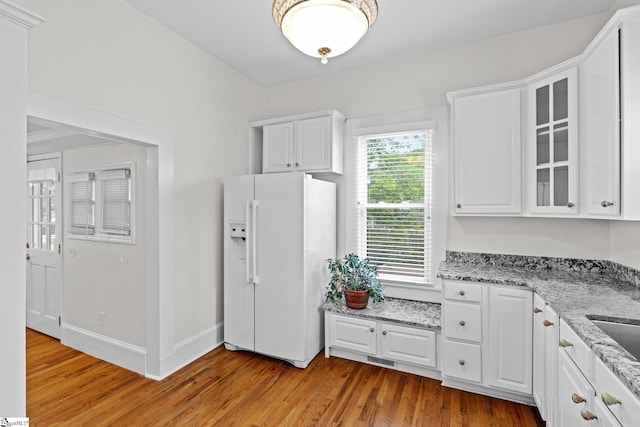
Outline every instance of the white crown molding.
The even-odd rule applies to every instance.
[[[33,28],[43,22],[43,18],[24,9],[12,3],[5,0],[0,0],[0,18],[18,25],[28,30]]]

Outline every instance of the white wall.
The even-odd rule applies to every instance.
[[[81,169],[88,170],[105,165],[131,161],[135,162],[135,244],[113,243],[72,239],[65,233],[63,246],[65,250],[64,263],[64,282],[63,317],[65,324],[140,347],[146,348],[146,276],[145,272],[146,230],[146,193],[145,188],[146,166],[146,147],[129,144],[120,144],[68,151],[63,154],[63,168],[65,175],[71,171]],[[101,325],[99,312],[106,312],[106,325]],[[64,212],[70,212],[65,199]],[[68,194],[66,184],[64,194]]]
[[[222,180],[225,175],[246,173],[247,169],[248,143],[248,122],[264,117],[264,91],[257,85],[138,11],[122,0],[97,1],[75,0],[17,0],[23,5],[42,15],[46,22],[29,36],[29,90],[38,93],[95,109],[164,130],[172,136],[174,141],[175,263],[175,342],[186,340],[222,323]],[[117,297],[128,298],[127,293]]]
[[[26,192],[26,95],[27,83],[25,78],[28,28],[37,23],[5,1],[0,1],[0,94],[0,177],[3,181],[0,191],[2,206],[0,213],[0,272],[0,300],[2,304],[2,326],[0,330],[0,342],[2,346],[0,369],[0,417],[26,417],[25,325],[26,283],[25,245],[27,230],[26,223],[27,207]]]
[[[446,106],[446,92],[461,89],[521,79],[575,56],[581,53],[618,7],[639,4],[638,0],[617,1],[608,13],[516,33],[331,75],[326,77],[273,88],[267,91],[267,101],[270,114],[275,116],[334,108],[351,118],[442,106]],[[615,226],[615,230],[624,229],[624,232],[610,234],[610,221],[518,218],[448,218],[447,249],[451,250],[532,255],[623,260],[628,264],[639,251],[630,251],[631,236],[640,234],[640,225]],[[633,261],[637,266],[640,261]]]

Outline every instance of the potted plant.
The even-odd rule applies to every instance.
[[[384,296],[382,290],[382,286],[378,278],[377,266],[371,264],[368,259],[359,257],[357,254],[351,253],[340,259],[328,259],[328,268],[330,272],[330,281],[327,287],[326,300],[333,303],[341,301],[344,295],[347,307],[358,309],[366,308],[370,296],[374,302],[380,302],[384,300]]]

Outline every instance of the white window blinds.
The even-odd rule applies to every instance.
[[[358,208],[358,231],[357,236],[359,251],[378,267],[381,278],[404,281],[428,282],[431,277],[431,228],[432,130],[396,134],[363,136],[358,138],[356,189]]]
[[[108,165],[88,171],[77,172],[67,175],[68,189],[68,200],[70,212],[67,232],[70,238],[91,240],[107,242],[135,243],[134,221],[135,217],[135,163],[129,162],[118,164]]]
[[[95,235],[95,174],[91,172],[87,173],[81,173],[75,174],[70,177],[70,233],[81,235]]]
[[[128,236],[131,234],[131,173],[129,169],[120,169],[98,172],[98,178],[102,185],[102,232],[105,234]]]

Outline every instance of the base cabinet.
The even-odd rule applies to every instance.
[[[509,287],[480,283],[445,281],[442,330],[443,338],[443,360],[442,365],[443,385],[491,395],[521,402],[532,403],[532,358],[533,354],[532,327],[532,306],[533,292],[529,289]]]
[[[433,330],[391,322],[351,316],[329,312],[325,312],[325,328],[326,338],[325,357],[332,355],[394,368],[401,370],[424,375],[426,371],[420,371],[424,368],[433,369],[438,368],[437,359],[437,345],[438,333]],[[425,376],[438,377],[436,373]]]

